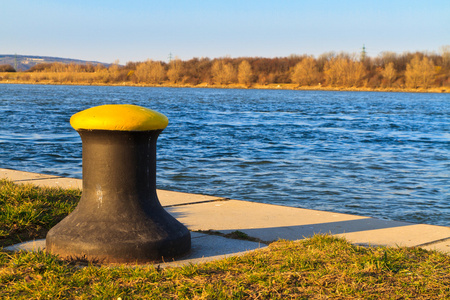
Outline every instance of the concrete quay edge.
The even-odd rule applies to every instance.
[[[265,244],[279,239],[300,240],[318,233],[328,233],[346,238],[351,243],[360,245],[421,247],[430,250],[436,250],[446,253],[450,253],[450,227],[385,220],[362,216],[258,203],[213,196],[168,191],[157,189],[158,198],[165,209],[187,227],[192,232],[192,251],[190,255],[175,262],[168,262],[160,266],[176,266],[191,263],[197,263],[240,254],[267,246]],[[82,188],[82,180],[58,176],[35,173],[0,168],[0,178],[8,179],[16,183],[32,184],[40,186],[67,188]],[[197,231],[213,231],[224,235],[236,231],[242,232],[264,243],[260,243],[244,240],[231,239],[220,236],[201,233]],[[38,240],[7,247],[4,250],[29,250],[42,249],[45,245],[45,240]]]

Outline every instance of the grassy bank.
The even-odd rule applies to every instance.
[[[39,299],[43,298],[60,299],[254,299],[417,299],[450,299],[450,256],[435,252],[412,248],[365,248],[352,245],[344,240],[328,236],[318,235],[300,242],[280,241],[273,243],[266,249],[253,252],[243,256],[230,258],[208,263],[177,268],[158,269],[152,266],[124,267],[106,267],[94,266],[80,267],[43,252],[33,253],[0,251],[0,287],[2,299]],[[44,237],[47,231],[74,208],[80,196],[80,190],[65,190],[50,188],[41,188],[29,185],[17,185],[5,180],[0,180],[0,245],[5,246],[18,241]]]

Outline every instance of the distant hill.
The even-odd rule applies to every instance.
[[[111,65],[109,64],[103,63],[95,61],[89,61],[73,59],[65,58],[53,57],[41,56],[19,55],[15,55],[5,54],[7,55],[0,54],[0,65],[7,64],[12,66],[18,71],[25,71],[38,64],[43,63],[51,63],[58,62],[68,64],[73,63],[80,64],[84,64],[89,63],[94,65],[101,64],[107,66]]]

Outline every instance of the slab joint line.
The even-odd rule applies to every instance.
[[[450,237],[446,237],[448,238],[445,238],[429,242],[417,245],[414,247],[422,247],[431,245],[436,244],[442,242],[446,242],[444,241],[450,240]]]
[[[197,204],[201,204],[215,202],[219,202],[232,200],[229,198],[218,198],[216,199],[209,200],[194,202],[182,203],[178,204],[166,205],[162,207],[167,208],[180,206],[184,206]]]

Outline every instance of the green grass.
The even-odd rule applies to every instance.
[[[73,189],[67,190],[59,188],[44,188],[35,186],[30,184],[24,185],[18,185],[4,179],[0,181],[0,247],[1,247],[28,240],[44,238],[49,229],[55,225],[67,215],[71,211],[75,208],[81,196],[81,191],[78,189]]]
[[[270,244],[268,248],[252,252],[243,256],[229,258],[207,263],[176,268],[159,269],[152,266],[120,267],[92,266],[80,267],[43,252],[32,253],[22,252],[15,253],[0,251],[0,299],[203,299],[418,299],[450,299],[450,256],[437,252],[413,248],[361,247],[352,245],[343,239],[325,235],[318,235],[299,242],[281,241]],[[49,221],[53,217],[59,219],[72,209],[80,195],[80,191],[64,191],[53,189],[43,189],[30,186],[17,186],[2,180],[0,190],[2,240],[4,244],[13,243],[19,231],[23,239],[31,239],[38,233],[42,233],[58,221]],[[30,210],[45,208],[44,212],[31,214]],[[6,222],[14,222],[14,226]]]

